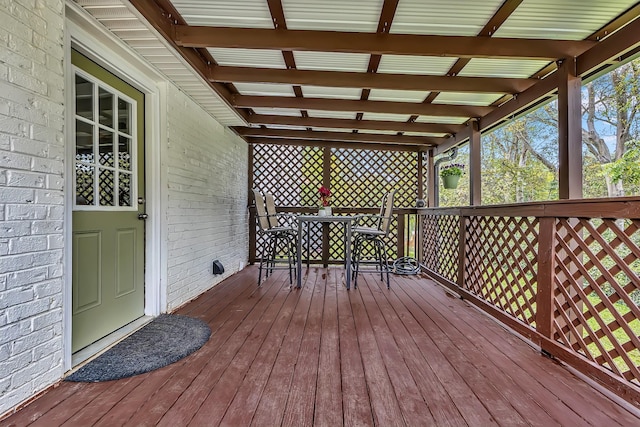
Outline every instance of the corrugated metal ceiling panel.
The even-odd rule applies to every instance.
[[[348,31],[372,32],[376,31],[382,6],[384,0],[369,0],[365,1],[353,0],[282,0],[283,8],[288,29],[313,30]]]
[[[234,85],[239,92],[243,95],[275,96],[282,96],[291,97],[295,96],[292,86],[283,84],[254,83],[234,83]]]
[[[270,108],[254,108],[252,109],[256,114],[267,115],[292,116],[296,117],[300,117],[300,109],[292,109]]]
[[[243,49],[221,48],[209,48],[208,51],[219,65],[230,66],[255,67],[273,68],[280,69],[285,69],[286,67],[281,51],[277,50],[255,49]]]
[[[348,119],[356,119],[356,112],[329,111],[317,110],[307,110],[309,117],[318,118],[325,118]]]
[[[458,75],[463,76],[495,77],[514,78],[528,78],[547,65],[549,61],[541,60],[526,60],[504,59],[473,58]]]
[[[266,28],[273,28],[273,24],[267,2],[264,0],[172,0],[172,3],[181,15],[189,25],[203,25],[233,27]]]
[[[487,106],[503,96],[503,94],[479,93],[468,93],[448,92],[444,92],[439,94],[433,103],[444,104],[461,104],[468,105]]]
[[[430,75],[445,75],[456,61],[456,58],[434,57],[416,57],[400,55],[382,55],[378,70],[379,73],[421,74]]]
[[[304,97],[319,98],[350,99],[360,99],[361,93],[361,89],[353,88],[325,87],[311,86],[301,86]]]
[[[409,102],[423,102],[430,92],[422,91],[394,90],[383,89],[372,89],[369,96],[369,100],[386,101]]]
[[[382,113],[367,112],[363,114],[363,120],[376,120],[393,121],[406,122],[410,117],[410,115],[406,114]]]
[[[542,38],[580,40],[585,38],[603,26],[625,10],[638,2],[631,0],[608,0],[604,1],[588,0],[525,0],[496,32],[495,37]]]
[[[416,120],[416,122],[425,123],[453,124],[461,124],[465,123],[468,119],[457,117],[430,116],[419,116]]]
[[[400,0],[392,25],[390,33],[446,35],[457,35],[476,36],[504,0],[457,0],[445,2],[441,0]]]
[[[322,70],[341,71],[366,72],[367,70],[370,55],[366,54],[331,52],[311,52],[299,51],[294,53],[296,68],[303,70]]]

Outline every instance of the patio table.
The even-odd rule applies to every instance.
[[[345,252],[346,288],[350,290],[351,274],[351,224],[355,217],[353,216],[340,216],[332,215],[328,216],[310,215],[300,215],[296,217],[298,224],[297,249],[297,288],[301,288],[301,270],[302,264],[301,259],[302,251],[303,223],[309,223],[313,222],[324,223],[343,223],[345,231]],[[307,235],[309,232],[309,226],[307,226]]]

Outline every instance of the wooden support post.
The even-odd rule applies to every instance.
[[[470,205],[472,206],[481,205],[481,133],[479,129],[479,123],[477,120],[473,120],[470,124],[469,138],[470,156],[469,162],[470,186]]]
[[[397,258],[405,257],[406,235],[406,224],[405,220],[407,215],[399,213],[397,216]]]
[[[417,200],[424,200],[424,187],[423,160],[424,152],[416,152],[417,158]]]
[[[323,180],[322,185],[329,189],[331,188],[331,165],[332,149],[329,147],[323,147]],[[325,269],[328,265],[330,253],[329,223],[322,223],[322,263]]]
[[[555,230],[555,218],[551,217],[542,217],[539,223],[538,250],[538,264],[537,283],[536,306],[536,331],[547,338],[552,339],[553,330],[554,308],[554,268],[555,250],[554,238]],[[544,347],[544,341],[539,344]],[[542,348],[543,352],[549,349]]]
[[[249,232],[249,263],[254,264],[257,258],[256,252],[257,246],[256,220],[255,211],[254,209],[249,208],[249,224],[248,222]],[[252,194],[253,185],[254,165],[253,160],[254,148],[253,144],[248,144],[248,182],[247,205],[248,207],[253,204],[253,192]]]
[[[427,194],[427,203],[426,203],[428,207],[436,207],[438,204],[435,198],[435,182],[434,159],[435,153],[433,149],[428,151],[427,165],[427,169],[428,173],[427,180],[428,187]]]
[[[457,279],[457,283],[460,288],[465,288],[464,283],[464,272],[466,256],[466,217],[461,215],[460,214],[459,221],[459,231],[458,254],[458,264]]]
[[[582,133],[581,110],[581,78],[576,75],[576,58],[569,58],[564,60],[559,64],[558,73],[558,127],[559,149],[559,199],[575,199],[582,198]]]

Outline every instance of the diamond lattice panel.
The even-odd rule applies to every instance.
[[[318,189],[322,183],[323,153],[322,148],[312,147],[282,146],[274,145],[264,145],[256,144],[254,148],[253,156],[254,170],[253,182],[254,187],[273,194],[277,206],[318,206]]]
[[[423,263],[426,267],[452,282],[457,282],[458,258],[459,222],[459,217],[451,215],[431,215],[422,216],[423,242]]]
[[[501,217],[479,216],[467,218],[465,274],[464,285],[471,292],[529,325],[534,326],[536,309],[535,298],[537,287],[537,255],[538,219],[526,217]]]
[[[367,150],[344,149],[332,150],[331,184],[332,196],[332,205],[336,206],[361,207],[379,207],[384,194],[393,189],[397,189],[393,207],[414,207],[417,194],[417,160],[416,153],[410,152],[377,151]]]
[[[587,358],[636,384],[640,383],[640,339],[637,334],[640,329],[640,239],[640,220],[582,219],[560,219],[556,225],[554,323],[554,339],[573,349]]]

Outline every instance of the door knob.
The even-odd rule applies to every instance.
[[[138,219],[140,220],[144,220],[148,219],[148,214],[144,213],[140,213],[142,214],[138,214]]]

